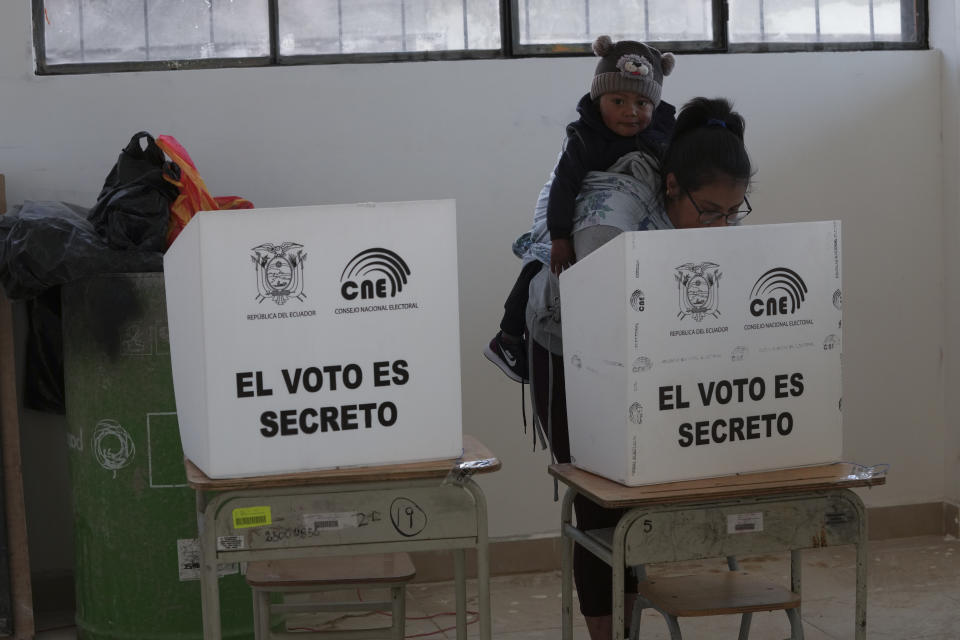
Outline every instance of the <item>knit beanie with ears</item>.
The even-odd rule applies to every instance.
[[[603,35],[597,38],[592,47],[595,54],[602,57],[596,68],[589,95],[594,100],[605,93],[617,91],[631,91],[640,94],[652,100],[655,109],[660,103],[663,78],[672,72],[676,61],[673,53],[662,53],[656,49],[640,42],[624,40],[614,44],[609,36]]]

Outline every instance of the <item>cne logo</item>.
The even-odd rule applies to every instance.
[[[398,254],[385,248],[371,248],[359,253],[348,262],[341,275],[341,296],[347,300],[354,300],[358,298],[365,300],[380,299],[397,296],[407,282],[411,272],[410,268]]]
[[[777,267],[768,271],[758,278],[751,291],[749,307],[749,311],[753,317],[786,315],[795,313],[805,299],[808,289],[802,278],[794,271],[785,267]]]
[[[687,263],[675,268],[679,292],[679,309],[678,316],[681,320],[689,315],[699,323],[706,316],[719,317],[719,280],[722,274],[719,270],[719,265],[711,262],[703,262],[698,264]]]
[[[257,303],[270,297],[277,305],[282,305],[292,298],[302,301],[306,297],[303,291],[303,263],[306,257],[301,244],[290,242],[284,242],[279,245],[265,243],[253,248],[251,258],[255,265],[257,286]]]

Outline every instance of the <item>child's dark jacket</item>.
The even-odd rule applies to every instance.
[[[579,101],[577,110],[580,115],[578,120],[567,125],[567,139],[562,153],[555,169],[547,207],[547,224],[551,239],[569,238],[572,230],[575,202],[584,176],[590,171],[607,169],[624,154],[638,150],[645,150],[660,158],[675,125],[675,108],[662,100],[654,112],[651,123],[644,131],[633,137],[625,137],[615,134],[603,123],[601,115],[587,93]]]

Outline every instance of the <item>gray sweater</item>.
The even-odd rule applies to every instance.
[[[585,180],[577,201],[572,238],[575,254],[581,259],[624,231],[674,228],[667,217],[660,191],[659,165],[649,154],[637,153],[625,156],[606,172],[591,172]],[[554,354],[562,355],[561,310],[558,276],[543,268],[531,282],[526,313],[528,331],[531,338]]]

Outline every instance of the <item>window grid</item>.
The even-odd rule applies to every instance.
[[[144,51],[145,59],[149,61],[150,59],[150,50],[149,27],[149,16],[147,0],[143,0],[144,30]],[[81,3],[81,0],[77,1]]]
[[[339,53],[344,53],[343,40],[343,21],[342,0],[338,0],[337,4],[338,12],[337,11],[338,19],[338,41]]]
[[[529,10],[530,0],[523,0],[524,5],[525,25],[526,29],[525,36],[528,43],[531,39],[530,26],[531,23]],[[591,15],[590,8],[592,0],[584,0],[584,8],[585,30],[587,34],[591,33]],[[643,11],[644,33],[650,33],[649,14],[649,0],[643,0]],[[467,2],[464,0],[464,4]]]
[[[820,0],[814,0],[815,26],[815,33],[818,41],[821,36],[820,11]]]
[[[761,41],[766,40],[765,17],[765,0],[758,0],[759,4],[759,25],[760,37]]]
[[[407,35],[406,34],[406,0],[401,0],[401,50],[405,53],[407,49],[406,44]],[[342,44],[341,47],[342,50]]]
[[[820,19],[821,0],[814,0],[816,41],[777,42],[767,41],[768,33],[766,29],[767,21],[765,14],[766,0],[757,0],[759,23],[759,42],[744,42],[730,43],[725,50],[734,53],[814,51],[900,50],[919,49],[928,49],[928,15],[926,2],[918,3],[915,10],[912,2],[908,0],[900,0],[901,28],[901,40],[874,40],[877,36],[876,13],[876,0],[867,0],[870,41],[821,41],[822,34]]]
[[[84,23],[83,0],[75,0],[76,4],[78,21],[79,45],[79,54],[81,62],[86,62],[86,44],[84,34]],[[149,35],[149,21],[148,0],[142,0],[143,8],[144,34],[144,50],[145,60],[151,61],[151,49]],[[215,0],[208,0],[207,4],[208,22],[208,37],[210,42],[215,44],[214,17],[214,4]],[[43,19],[46,20],[46,14],[40,2]]]
[[[78,19],[79,25],[78,25],[80,37],[79,39],[80,45],[80,52],[81,60],[85,62],[86,61],[85,48],[84,32],[83,9],[83,5],[81,1],[77,0],[78,10]]]
[[[511,49],[514,55],[528,57],[549,56],[592,55],[592,43],[589,5],[592,0],[583,0],[585,5],[584,10],[585,24],[583,38],[578,42],[556,42],[548,44],[528,44],[533,41],[530,30],[530,0],[505,0],[504,4],[512,6],[515,15],[523,11],[524,40],[527,44],[521,43],[516,25],[512,31],[514,38]],[[661,49],[679,53],[714,53],[726,51],[726,26],[727,2],[723,0],[711,0],[707,5],[713,16],[712,24],[713,40],[683,40],[675,41],[644,38],[645,41]],[[649,0],[642,0],[644,33],[650,34],[650,19]]]
[[[402,60],[448,60],[469,58],[530,57],[557,55],[591,55],[590,43],[559,43],[548,45],[522,45],[519,41],[519,23],[512,17],[520,14],[520,1],[524,15],[525,41],[531,42],[530,0],[500,0],[502,47],[498,50],[457,50],[409,51],[407,44],[407,0],[400,1],[401,53],[344,53],[343,0],[337,0],[338,55],[281,55],[279,49],[279,0],[268,0],[269,34],[269,56],[246,58],[211,58],[180,60],[152,59],[148,0],[142,0],[144,33],[144,61],[89,62],[84,29],[84,1],[76,0],[80,63],[46,64],[44,23],[46,16],[43,0],[34,0],[34,39],[37,57],[37,69],[39,74],[86,73],[182,68],[203,68],[292,64],[395,61]],[[847,42],[821,42],[820,0],[814,0],[815,42],[766,42],[766,0],[758,0],[760,42],[728,44],[727,23],[728,9],[726,0],[712,0],[714,41],[652,42],[678,52],[700,53],[731,52],[915,49],[927,48],[927,13],[925,2],[914,13],[910,0],[901,0],[902,41],[876,41],[875,0],[868,0],[869,41]],[[216,52],[214,0],[207,0],[207,29],[210,44]],[[464,47],[469,47],[468,0],[461,0]],[[582,0],[586,34],[591,32],[591,0]],[[644,33],[650,33],[649,0],[642,0]]]

